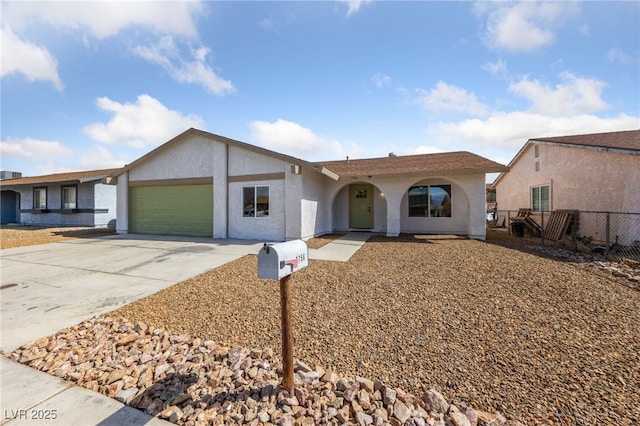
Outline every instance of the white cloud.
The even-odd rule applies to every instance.
[[[274,122],[256,121],[249,123],[252,133],[252,139],[260,145],[268,149],[310,161],[314,161],[320,158],[328,159],[343,158],[347,155],[354,157],[362,152],[361,148],[351,144],[345,144],[337,140],[323,137],[316,134],[312,131],[294,122],[279,119]]]
[[[28,159],[37,159],[55,157],[61,157],[69,155],[73,152],[58,141],[49,141],[30,138],[7,138],[7,140],[0,142],[0,152],[3,157],[14,157]]]
[[[86,45],[91,37],[100,40],[117,35],[130,28],[140,29],[165,37],[156,45],[136,48],[135,54],[160,65],[178,82],[199,84],[215,94],[222,94],[235,90],[230,82],[219,77],[205,62],[210,49],[202,47],[191,50],[188,58],[184,59],[177,48],[166,50],[167,39],[173,45],[173,37],[178,37],[182,40],[198,40],[196,18],[206,13],[206,3],[200,1],[156,2],[139,1],[115,2],[110,1],[66,2],[2,2],[2,20],[3,76],[12,72],[21,72],[30,80],[51,80],[59,91],[63,87],[57,72],[57,59],[44,47],[31,44],[22,40],[31,27],[46,25],[80,34]],[[132,37],[139,37],[141,33],[135,33]]]
[[[206,12],[204,3],[196,1],[159,2],[137,1],[103,1],[69,2],[49,1],[51,2],[3,2],[3,22],[10,22],[12,28],[19,30],[35,22],[40,22],[56,27],[69,29],[80,32],[85,32],[100,40],[115,35],[124,29],[136,26],[148,28],[159,34],[172,34],[193,38],[197,37],[195,18]]]
[[[33,168],[38,171],[35,173],[29,173],[28,176],[35,176],[52,174],[57,173],[62,173],[78,171],[82,170],[82,169],[64,164],[61,164],[51,160],[36,164]]]
[[[391,77],[383,73],[375,73],[377,74],[373,75],[371,79],[374,84],[377,88],[381,88],[390,84],[391,82]]]
[[[83,131],[94,140],[100,142],[108,144],[119,144],[139,148],[145,148],[149,146],[157,146],[191,127],[202,127],[203,121],[200,117],[193,115],[184,116],[180,112],[169,109],[156,99],[148,95],[145,94],[138,96],[136,103],[118,103],[106,97],[101,97],[96,100],[97,106],[102,110],[112,114],[112,118],[106,123],[95,123],[85,126]]]
[[[480,16],[487,15],[485,38],[490,47],[511,51],[532,51],[553,43],[556,36],[556,32],[569,18],[578,13],[579,9],[576,2],[532,2],[527,1],[519,3],[485,2],[476,4],[475,11]]]
[[[590,32],[590,28],[588,24],[584,24],[580,26],[579,26],[578,30],[581,35],[588,36]]]
[[[493,147],[510,149],[513,154],[529,139],[538,137],[583,134],[623,130],[637,129],[640,124],[640,117],[634,117],[623,114],[609,118],[603,118],[592,115],[576,115],[569,117],[552,117],[535,113],[516,111],[518,112],[501,112],[493,114],[485,120],[471,119],[458,122],[440,123],[430,128],[429,133],[433,141],[463,141],[474,145],[484,150]]]
[[[46,47],[36,45],[20,39],[14,32],[9,29],[1,28],[0,33],[2,53],[1,76],[17,73],[23,74],[29,81],[50,81],[58,91],[62,91],[64,86],[59,76],[57,67],[58,63]]]
[[[372,0],[339,0],[339,2],[346,4],[348,8],[347,13],[347,17],[351,16],[352,14],[357,13],[364,4],[368,4],[372,2]]]
[[[618,62],[624,65],[628,65],[638,60],[632,56],[628,54],[623,50],[618,48],[611,48],[608,53],[608,57],[609,61],[614,62]]]
[[[190,59],[184,59],[172,36],[164,36],[157,44],[146,46],[137,46],[132,50],[137,55],[142,58],[159,65],[175,80],[180,83],[193,83],[202,85],[205,89],[217,95],[225,95],[223,94],[234,92],[235,88],[231,82],[220,77],[207,65],[206,58],[210,53],[210,49],[204,46],[194,49],[190,49]]]
[[[441,111],[451,111],[476,115],[484,115],[487,111],[487,106],[478,101],[475,94],[459,87],[439,81],[434,89],[428,90],[418,89],[419,96],[417,100],[426,110]]]
[[[132,161],[129,159],[115,159],[111,151],[104,146],[95,144],[93,148],[82,152],[78,154],[79,162],[80,165],[83,170],[95,170],[124,167],[128,163]]]
[[[427,132],[427,138],[432,146],[460,146],[466,144],[475,145],[480,152],[493,152],[493,158],[513,156],[528,139],[539,137],[594,133],[635,129],[640,128],[640,116],[630,116],[624,113],[603,117],[595,114],[609,108],[601,95],[606,83],[597,80],[580,77],[568,72],[559,74],[560,83],[553,86],[547,83],[525,77],[509,86],[510,92],[530,102],[530,107],[524,110],[514,111],[504,111],[494,110],[486,117],[436,123],[429,126]]]
[[[265,18],[258,22],[258,26],[265,30],[270,30],[274,29],[274,24],[273,20],[268,18]]]
[[[414,147],[412,154],[425,154],[440,153],[445,152],[445,150],[438,147],[432,146],[421,145],[415,148]]]
[[[508,87],[510,91],[532,102],[530,111],[549,116],[568,116],[598,112],[608,109],[608,104],[601,98],[601,94],[606,84],[597,80],[578,77],[571,73],[565,72],[560,74],[560,78],[563,82],[552,87],[537,80],[530,80],[527,76]]]
[[[490,73],[494,75],[499,74],[506,74],[507,70],[507,66],[506,62],[501,59],[499,59],[494,63],[486,63],[482,68]]]

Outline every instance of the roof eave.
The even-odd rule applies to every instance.
[[[335,181],[339,181],[340,176],[332,171],[322,166],[317,166],[316,165],[315,170],[324,175],[330,178]]]
[[[602,152],[610,152],[622,154],[640,155],[640,150],[629,149],[625,148],[603,146],[599,145],[590,145],[577,143],[573,143],[553,141],[541,140],[535,139],[531,139],[530,142],[534,142],[539,144],[546,145],[556,146],[570,148],[577,148],[590,150]]]
[[[353,173],[342,173],[341,176],[348,177],[357,177],[364,176],[373,178],[374,177],[384,178],[389,177],[400,177],[409,176],[413,177],[417,176],[442,175],[459,175],[495,173],[502,172],[506,172],[510,169],[506,166],[495,166],[497,167],[474,169],[476,168],[460,169],[423,170],[419,170],[400,173],[392,172],[394,173],[377,173],[373,172]]]

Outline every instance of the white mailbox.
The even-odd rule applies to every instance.
[[[271,244],[265,243],[263,247],[258,254],[258,278],[265,279],[274,279],[279,280],[308,265],[308,249],[306,243],[301,240],[293,240],[281,243]]]

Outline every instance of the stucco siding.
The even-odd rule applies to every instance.
[[[228,200],[227,181],[227,144],[215,143],[213,146],[213,159],[214,163],[213,172],[213,200],[214,204],[213,213],[213,238],[228,238],[227,207]]]
[[[349,228],[349,190],[348,185],[341,188],[333,200],[332,212],[333,224],[333,230],[338,231],[347,231]]]
[[[129,181],[128,182],[129,172],[126,172],[118,176],[116,191],[117,206],[116,213],[116,232],[121,234],[128,232],[129,224],[129,218],[128,189]]]
[[[331,212],[331,204],[327,197],[325,185],[329,178],[310,170],[302,170],[302,183],[303,193],[300,201],[301,207],[301,233],[300,238],[307,239],[311,237],[331,232],[330,220]]]
[[[282,160],[257,153],[233,146],[229,146],[229,176],[272,173],[285,171],[287,164]]]
[[[117,189],[114,185],[97,184],[94,188],[95,209],[108,210],[105,212],[95,212],[94,226],[115,226],[116,218],[117,203],[116,198]]]
[[[170,146],[159,155],[153,156],[137,166],[129,170],[129,182],[137,181],[205,177],[213,176],[215,163],[214,154],[214,146],[221,143],[198,136],[192,136],[178,143]]]
[[[532,208],[530,196],[532,186],[550,185],[550,209],[575,209],[585,211],[607,211],[640,212],[640,192],[636,189],[640,181],[640,155],[623,154],[583,148],[538,144],[538,157],[534,156],[536,144],[532,143],[524,150],[508,172],[496,183],[496,197],[499,210],[516,210],[520,208]]]

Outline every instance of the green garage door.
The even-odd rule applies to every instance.
[[[196,236],[213,237],[213,184],[203,184],[201,185],[179,185],[130,187],[130,232],[146,234]]]

